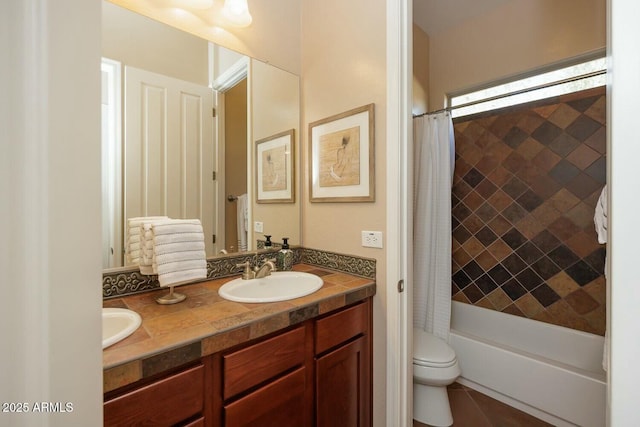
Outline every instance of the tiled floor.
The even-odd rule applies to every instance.
[[[457,383],[455,383],[448,387],[449,398],[454,420],[453,427],[542,427],[551,425],[530,415],[520,411],[494,399]],[[429,427],[424,424],[414,421],[413,427]]]

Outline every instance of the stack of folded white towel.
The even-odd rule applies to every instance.
[[[139,264],[142,253],[142,248],[140,243],[141,237],[140,232],[141,228],[140,227],[143,223],[158,220],[166,220],[170,218],[164,216],[151,216],[147,217],[135,217],[127,219],[127,225],[125,231],[125,265],[135,265]]]
[[[187,283],[207,277],[206,259],[203,228],[199,219],[172,219],[166,218],[142,221],[139,226],[139,232],[140,256],[138,260],[141,273],[149,275],[157,273],[160,286],[166,287],[178,285]]]

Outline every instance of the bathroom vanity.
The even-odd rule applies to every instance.
[[[372,323],[372,297],[375,292],[375,284],[372,280],[302,265],[296,268],[320,275],[326,284],[313,295],[281,303],[245,304],[218,300],[210,305],[211,310],[224,307],[229,315],[205,323],[217,330],[178,344],[170,344],[172,331],[151,337],[154,326],[163,315],[157,316],[158,307],[137,306],[143,318],[143,337],[133,335],[104,352],[105,367],[104,376],[105,392],[104,425],[133,425],[144,422],[156,425],[205,426],[371,426],[372,375],[371,339]],[[205,309],[198,302],[198,298],[205,300],[209,293],[203,292],[191,297],[193,308],[177,309],[183,318],[189,318],[189,309],[200,316]],[[230,279],[219,279],[199,285],[212,293]],[[143,296],[122,297],[120,302],[134,309]],[[237,313],[231,304],[238,304]]]

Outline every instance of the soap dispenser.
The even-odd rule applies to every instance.
[[[282,247],[279,251],[276,258],[277,260],[277,266],[278,270],[283,271],[291,270],[293,265],[293,252],[289,249],[288,240],[289,238],[285,237],[287,238],[283,238],[283,242]]]
[[[269,248],[269,250],[272,246],[271,235],[264,235],[265,239],[265,241],[264,245],[265,249]]]

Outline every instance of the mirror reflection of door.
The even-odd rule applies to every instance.
[[[248,243],[241,233],[248,228],[247,212],[242,208],[248,204],[243,204],[241,199],[233,199],[247,194],[247,82],[246,78],[224,92],[224,115],[225,171],[225,193],[227,197],[232,196],[230,200],[225,197],[225,249],[229,252],[235,252],[246,249]]]
[[[205,233],[205,251],[213,254],[214,214],[214,185],[212,175],[214,166],[213,109],[213,92],[210,88],[159,74],[131,67],[125,67],[125,195],[124,218],[162,215],[178,219],[200,219]]]

